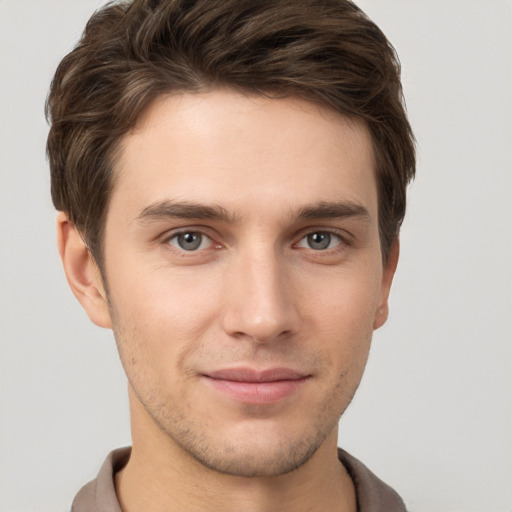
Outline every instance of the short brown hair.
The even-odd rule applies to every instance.
[[[406,188],[415,171],[414,141],[403,103],[399,61],[393,48],[379,28],[350,0],[135,0],[112,2],[93,14],[77,47],[62,60],[55,74],[47,101],[46,112],[51,124],[47,147],[52,179],[52,196],[55,207],[65,212],[82,235],[101,269],[103,234],[109,200],[114,185],[113,171],[116,150],[122,136],[135,126],[143,111],[159,96],[175,91],[205,91],[224,85],[245,92],[283,97],[294,95],[322,104],[342,114],[363,119],[371,132],[376,160],[376,175],[379,198],[379,231],[384,260],[405,215]]]

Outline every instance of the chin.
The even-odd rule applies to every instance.
[[[260,425],[230,432],[228,437],[221,439],[208,436],[198,436],[198,432],[193,433],[189,430],[186,435],[174,440],[186,453],[206,468],[223,474],[242,477],[274,477],[290,473],[304,465],[316,452],[332,431],[332,428],[299,432],[273,431]]]
[[[319,446],[282,446],[276,449],[262,450],[254,446],[246,448],[234,445],[225,450],[211,451],[188,451],[192,456],[205,467],[216,472],[228,475],[251,478],[258,477],[275,477],[292,472],[306,463],[314,454]]]

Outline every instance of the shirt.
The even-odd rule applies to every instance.
[[[358,507],[358,512],[406,512],[403,501],[395,491],[376,476],[362,463],[342,449],[338,449],[339,458],[354,482]],[[127,463],[132,448],[126,447],[111,452],[107,457],[96,478],[84,486],[78,493],[73,502],[71,512],[122,512],[115,490],[114,475]]]

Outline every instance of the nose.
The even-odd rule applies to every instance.
[[[293,285],[290,273],[285,261],[280,260],[273,250],[264,254],[248,254],[242,255],[231,265],[224,283],[224,293],[223,328],[228,334],[237,338],[247,338],[259,343],[266,343],[290,337],[299,330],[300,319]]]

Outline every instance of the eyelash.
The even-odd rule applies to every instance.
[[[327,253],[339,251],[342,248],[339,246],[345,246],[349,243],[346,238],[337,232],[330,230],[320,229],[311,231],[302,236],[295,246],[299,248],[309,249],[314,251],[317,253]],[[322,239],[320,240],[320,244],[325,243],[328,244],[324,247],[315,248],[310,245],[316,241],[311,238],[315,236],[326,237],[326,240]],[[336,242],[335,247],[329,247],[333,241]],[[307,244],[307,246],[300,244]]]
[[[181,236],[190,235],[200,235],[203,239],[200,243],[201,246],[204,242],[204,238],[208,239],[211,245],[216,245],[216,248],[220,248],[222,246],[220,244],[216,244],[212,237],[200,229],[193,228],[191,229],[186,229],[175,232],[165,237],[164,242],[167,246],[169,246],[176,252],[183,256],[190,256],[196,254],[200,251],[206,250],[207,248],[191,250],[187,250],[183,248],[177,247],[172,244],[171,241],[177,239]]]
[[[346,233],[342,234],[338,231],[333,229],[318,228],[320,229],[311,229],[306,232],[302,233],[298,241],[292,246],[298,249],[310,250],[319,255],[322,253],[333,253],[342,250],[351,245],[349,236]],[[222,248],[221,244],[217,244],[212,237],[200,229],[195,228],[183,229],[165,237],[164,243],[177,253],[185,257],[191,256],[212,247],[199,248],[204,242],[204,238],[209,239],[209,245],[215,245],[216,250]],[[327,235],[329,238],[329,246],[333,237],[339,242],[333,247],[328,247],[316,249],[312,247],[302,247],[298,244],[304,243],[308,243],[307,238],[315,235]],[[200,235],[202,239],[199,244],[198,248],[187,250],[182,247],[177,247],[170,242],[188,234],[193,235]]]

